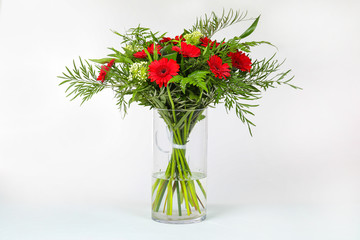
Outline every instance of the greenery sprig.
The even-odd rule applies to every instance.
[[[209,15],[205,14],[204,17],[197,18],[195,23],[191,29],[192,32],[198,30],[202,33],[209,38],[210,38],[217,32],[236,23],[240,22],[245,20],[247,13],[248,12],[242,12],[239,10],[235,11],[231,9],[226,13],[224,9],[221,15],[222,16],[219,16],[213,12]]]

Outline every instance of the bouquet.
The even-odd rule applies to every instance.
[[[107,88],[113,89],[118,107],[125,113],[130,105],[135,102],[151,109],[157,109],[172,136],[173,146],[171,155],[164,176],[153,183],[152,192],[154,196],[152,206],[154,212],[161,211],[160,206],[163,206],[163,213],[169,216],[173,215],[173,201],[177,194],[178,216],[184,214],[182,210],[189,216],[194,212],[200,213],[204,208],[201,198],[206,198],[206,193],[200,181],[193,178],[193,173],[188,164],[184,148],[194,127],[204,118],[203,110],[223,102],[227,110],[235,109],[236,114],[242,122],[246,124],[251,135],[251,127],[255,125],[249,120],[248,116],[253,114],[251,108],[257,106],[248,102],[260,98],[262,92],[277,85],[288,85],[294,88],[299,88],[289,83],[293,77],[288,77],[290,70],[282,72],[279,67],[284,63],[276,60],[274,55],[268,59],[255,59],[251,57],[251,49],[262,44],[273,46],[269,41],[244,41],[256,28],[260,17],[253,19],[246,19],[246,13],[231,10],[220,15],[213,13],[197,19],[194,25],[175,36],[171,36],[166,33],[153,32],[148,28],[139,26],[130,29],[124,34],[113,32],[121,38],[122,49],[108,48],[112,51],[106,58],[85,60],[80,58],[79,64],[74,64],[71,71],[68,67],[60,78],[64,79],[59,85],[68,85],[67,92],[73,98],[82,98],[82,103],[88,100],[95,94]],[[216,40],[212,36],[222,29],[246,20],[250,20],[251,24],[244,32],[228,39]]]

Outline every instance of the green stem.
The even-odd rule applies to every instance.
[[[203,208],[205,208],[198,195],[197,194],[197,199],[198,199]]]
[[[182,169],[186,171],[183,172],[185,178],[188,182],[188,188],[190,192],[191,198],[193,201],[193,203],[198,211],[201,213],[199,206],[198,200],[197,200],[195,192],[195,187],[193,183],[193,179],[192,181],[190,176],[189,178],[187,174],[188,172],[191,177],[191,173],[190,169],[186,169],[187,164],[187,162],[185,166],[186,159],[185,158],[183,159],[182,155],[179,154],[180,162]],[[176,152],[181,152],[180,149],[175,149],[179,151]]]
[[[161,179],[160,180],[159,185],[155,200],[153,204],[153,209],[157,212],[160,207],[162,198],[165,193],[166,185],[168,181],[167,179],[169,178],[170,170],[171,170],[173,155],[170,162],[170,164],[168,164],[165,174],[165,179],[167,180]],[[155,187],[154,188],[155,190]]]
[[[201,210],[200,209],[198,200],[196,196],[197,196],[195,190],[195,188],[193,180],[192,179],[189,183],[190,189],[192,196],[195,206],[195,207],[199,212],[200,214],[201,212]]]
[[[156,189],[159,184],[160,180],[158,177],[153,185],[152,190],[152,195],[153,195]]]
[[[168,203],[167,206],[168,206],[167,209],[167,215],[172,215],[172,200],[173,196],[172,191],[173,193],[172,188],[172,184],[171,179],[169,182],[167,191],[168,191],[167,199],[166,199]]]
[[[188,124],[187,131],[185,131],[184,135],[186,139],[189,137],[190,131],[190,126],[194,112],[193,110],[190,115]]]
[[[169,86],[168,85],[167,90],[170,102],[172,107],[173,117],[174,119],[174,123],[176,123],[176,121],[175,108],[174,103],[172,99]]]
[[[200,181],[200,180],[197,179],[196,181],[198,184],[206,200],[207,196],[206,193]]]
[[[178,210],[179,216],[182,216],[181,209],[181,201],[180,192],[179,185],[178,181],[175,181],[176,185],[175,188],[176,186],[177,196]]]
[[[175,156],[177,163],[177,165],[180,177],[182,181],[181,182],[181,186],[182,184],[183,191],[185,202],[185,203],[187,210],[187,214],[190,215],[191,213],[189,206],[189,201],[188,199],[186,187],[184,181],[183,182],[184,178],[180,167],[180,163],[179,160],[177,156],[177,151],[174,151]]]
[[[171,159],[172,168],[171,166],[171,174],[169,184],[170,184],[168,188],[168,192],[170,192],[170,193],[168,197],[168,204],[167,215],[172,215],[173,197],[173,188],[171,188],[171,186],[172,180],[176,181],[174,175],[175,171],[175,167],[176,163],[173,157]]]
[[[165,192],[167,183],[169,181],[165,180],[160,180],[163,181],[161,188],[158,188],[157,196],[154,203],[154,207],[155,207],[154,211],[157,212],[159,210],[161,201],[162,201],[163,196]]]

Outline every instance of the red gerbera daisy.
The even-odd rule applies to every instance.
[[[222,60],[219,56],[215,55],[214,55],[210,57],[208,61],[207,61],[211,71],[212,71],[215,76],[216,77],[221,79],[222,78],[227,79],[225,78],[230,76],[230,69],[228,64],[227,63],[223,64]]]
[[[186,42],[181,42],[181,48],[177,47],[179,46],[174,46],[173,45],[172,50],[177,52],[181,54],[185,57],[199,57],[201,53],[200,49],[197,47],[193,45],[185,43]]]
[[[157,51],[158,55],[161,55],[160,51],[162,47],[160,45],[156,45],[152,44],[147,48],[147,52],[148,51],[150,55],[153,55],[154,51],[154,47]],[[142,51],[134,53],[133,56],[136,58],[146,58],[147,56],[146,52],[143,49]]]
[[[231,57],[232,62],[232,66],[241,70],[241,71],[245,71],[250,72],[251,68],[251,63],[252,65],[250,58],[240,51],[237,50],[235,53],[230,52],[228,55],[230,57]]]
[[[200,38],[201,46],[207,47],[210,43],[210,45],[212,49],[214,45],[214,43],[217,48],[220,44],[215,41],[211,41],[209,38],[205,37],[204,38]]]
[[[115,59],[113,59],[106,65],[101,66],[101,69],[99,75],[97,79],[99,81],[104,82],[105,78],[107,73],[113,65],[115,61]]]
[[[172,59],[162,58],[163,59],[153,61],[149,66],[149,77],[151,81],[152,82],[156,81],[160,88],[164,85],[166,87],[168,82],[173,76],[178,75],[179,70],[180,66]]]

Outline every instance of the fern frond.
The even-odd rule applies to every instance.
[[[186,90],[186,86],[189,85],[187,84],[195,86],[207,92],[208,92],[208,89],[206,85],[205,79],[207,74],[211,72],[208,71],[195,71],[187,76],[187,77],[181,79],[180,84],[181,89],[184,94]]]

